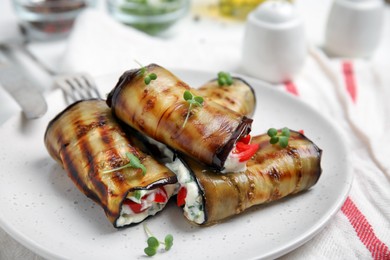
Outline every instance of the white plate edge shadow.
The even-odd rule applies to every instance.
[[[329,215],[316,225],[311,227],[305,234],[300,235],[300,238],[287,244],[272,252],[262,255],[263,258],[273,258],[281,256],[302,245],[319,233],[339,210],[347,197],[352,183],[352,174],[348,166],[347,180],[348,178],[348,185],[344,186],[337,201],[334,205]],[[61,256],[54,253],[32,240],[27,236],[24,235],[22,231],[14,230],[10,227],[3,220],[1,213],[0,214],[0,224],[4,230],[22,244],[31,250],[36,252],[45,257],[52,258],[62,258]],[[246,80],[252,84],[254,83],[266,88],[270,91],[274,91],[277,95],[281,95],[285,98],[294,100],[290,102],[299,102],[301,106],[305,106],[313,113],[318,114],[318,117],[325,121],[335,131],[342,135],[342,132],[334,124],[308,105],[295,98],[290,95],[268,87],[266,83],[250,78],[246,76],[241,76]],[[190,73],[189,74],[211,75],[211,73],[206,71],[186,70],[177,70],[173,69],[178,75]],[[21,113],[10,118],[0,129],[1,130],[10,121],[21,116]],[[342,145],[344,151],[347,152],[346,146],[340,137]],[[51,98],[49,94],[47,98]],[[241,75],[235,74],[239,76]]]

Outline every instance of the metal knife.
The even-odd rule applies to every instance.
[[[30,78],[26,75],[25,71],[12,62],[9,54],[9,50],[4,46],[0,46],[0,84],[15,100],[20,106],[27,119],[36,119],[42,116],[46,113],[47,109],[47,104],[42,93],[37,89],[39,88],[33,86]]]

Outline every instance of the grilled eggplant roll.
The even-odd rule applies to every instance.
[[[247,162],[247,172],[231,173],[221,175],[211,171],[188,157],[183,157],[174,161],[170,167],[176,173],[181,187],[177,195],[177,204],[184,207],[184,214],[189,221],[196,224],[209,225],[240,213],[249,207],[277,200],[284,197],[311,188],[318,180],[321,173],[321,168],[320,164],[322,151],[312,142],[300,133],[292,131],[287,148],[282,148],[278,145],[269,144],[269,138],[267,134],[254,137],[252,141],[260,145],[258,152]]]
[[[190,91],[196,96],[196,90],[191,88],[169,71],[155,64],[152,64],[146,67],[125,72],[120,78],[116,86],[108,95],[107,104],[112,108],[113,114],[125,123],[144,134],[209,166],[216,170],[228,172],[245,170],[246,166],[245,162],[257,151],[257,145],[249,145],[245,150],[235,149],[236,144],[250,133],[252,120],[240,114],[209,100],[205,98],[201,107],[194,106],[191,110],[188,102],[183,97],[184,91]],[[156,74],[156,79],[145,83],[145,78]],[[189,113],[188,122],[186,119]]]
[[[244,80],[238,77],[233,77],[233,83],[230,85],[226,85],[220,86],[217,79],[208,82],[197,89],[197,94],[203,97],[206,97],[221,105],[239,113],[240,114],[250,117],[253,116],[255,110],[256,104],[256,100],[254,91],[251,85]]]
[[[53,119],[48,125],[44,139],[46,147],[49,153],[58,163],[62,165],[76,186],[87,196],[100,205],[104,210],[109,221],[117,228],[140,222],[149,216],[153,215],[162,210],[168,200],[174,194],[177,183],[177,179],[174,173],[151,157],[133,145],[129,138],[113,117],[110,109],[103,100],[87,100],[77,102],[67,108]],[[132,167],[119,168],[130,163]]]

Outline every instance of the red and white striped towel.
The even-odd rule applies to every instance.
[[[284,257],[286,259],[390,259],[390,166],[390,144],[387,131],[390,121],[390,114],[388,98],[390,84],[374,66],[366,61],[355,61],[340,59],[329,60],[320,50],[313,48],[309,59],[302,73],[293,81],[280,85],[279,87],[311,105],[341,127],[346,134],[349,149],[351,156],[351,165],[354,175],[354,180],[350,194],[340,211],[323,231],[311,241]]]

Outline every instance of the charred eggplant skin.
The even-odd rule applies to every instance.
[[[211,225],[240,213],[253,206],[270,202],[307,190],[316,184],[320,177],[322,171],[321,166],[321,162],[322,150],[317,147],[313,142],[300,133],[291,130],[291,134],[289,144],[286,148],[282,148],[278,145],[273,145],[269,143],[269,138],[267,134],[256,136],[252,138],[252,143],[260,143],[260,149],[247,164],[247,171],[239,173],[230,173],[221,175],[209,170],[202,165],[187,157],[180,157],[187,167],[198,185],[200,192],[203,196],[205,216],[205,222],[201,225]]]
[[[197,90],[198,95],[205,97],[221,105],[248,117],[253,116],[256,106],[256,98],[254,90],[252,86],[248,82],[243,79],[239,77],[232,77],[233,81],[232,85],[228,85],[220,86],[217,79],[213,79],[199,87]]]
[[[147,72],[157,74],[157,79],[145,84],[141,69],[127,71],[121,76],[116,86],[108,95],[107,104],[112,108],[113,114],[125,123],[144,134],[167,145],[171,148],[181,152],[217,170],[223,170],[225,161],[239,138],[248,134],[251,130],[252,119],[249,118],[207,99],[203,103],[202,107],[197,107],[191,110],[187,125],[183,126],[189,107],[187,102],[183,99],[183,95],[186,90],[190,90],[193,94],[197,94],[196,90],[192,88],[167,70],[155,64],[145,67]]]
[[[120,215],[122,204],[129,192],[140,189],[147,190],[155,189],[168,184],[173,184],[177,182],[176,176],[167,168],[133,145],[128,136],[113,117],[110,109],[103,100],[92,99],[77,102],[69,106],[48,123],[44,138],[45,145],[49,153],[65,170],[78,189],[101,206],[104,210],[110,222],[116,227],[116,221]],[[129,168],[108,173],[107,170],[114,169],[128,163],[126,152],[137,156],[148,171],[144,176],[139,169]]]

